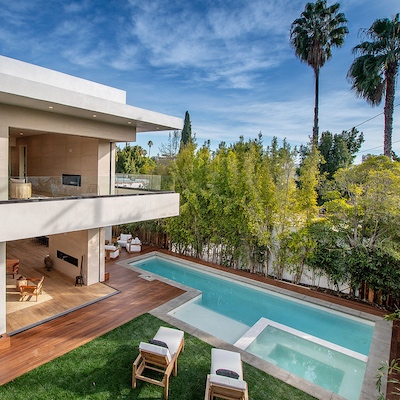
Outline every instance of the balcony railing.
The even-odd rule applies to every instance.
[[[63,174],[60,176],[29,176],[25,178],[15,177],[8,178],[8,200],[51,198],[57,198],[89,196],[127,195],[161,191],[171,191],[168,187],[169,177],[163,177],[159,175],[115,174],[115,180],[110,181],[110,177],[97,177],[72,174]]]

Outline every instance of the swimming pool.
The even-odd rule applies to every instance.
[[[358,399],[365,371],[365,367],[371,344],[374,327],[374,323],[305,302],[228,279],[171,262],[159,257],[153,257],[133,263],[135,267],[202,291],[202,295],[188,304],[172,311],[173,316],[241,348],[318,385],[351,400]]]

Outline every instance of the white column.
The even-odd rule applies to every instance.
[[[6,332],[6,243],[1,241],[0,246],[0,289],[1,287],[0,294],[0,335]]]
[[[8,200],[8,179],[9,157],[9,141],[8,126],[0,125],[0,200]],[[0,245],[0,335],[6,332],[6,242],[1,242]]]
[[[84,270],[83,274],[85,277],[85,284],[90,285],[99,282],[104,281],[105,265],[105,250],[104,246],[105,240],[105,232],[104,228],[96,228],[88,230],[88,245],[87,260],[84,260]]]
[[[9,143],[8,130],[8,126],[4,126],[0,124],[0,200],[8,200],[8,180],[9,158]]]

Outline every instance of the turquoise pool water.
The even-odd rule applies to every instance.
[[[152,257],[131,264],[136,267],[202,291],[202,296],[198,300],[177,310],[174,316],[199,328],[233,344],[263,317],[293,329],[365,356],[369,353],[374,327],[373,323],[332,311],[281,295],[195,269],[168,261],[159,257]],[[349,399],[358,399],[365,370],[365,362],[321,346],[275,328],[269,326],[260,332],[258,336],[246,350],[314,383]],[[351,388],[342,388],[345,381],[349,381]],[[349,371],[356,371],[356,376],[349,377]],[[335,357],[342,360],[337,363],[331,361]],[[321,358],[320,353],[326,353]]]

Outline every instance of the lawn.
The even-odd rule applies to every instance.
[[[72,351],[0,387],[0,399],[5,400],[89,399],[93,400],[136,399],[163,399],[163,388],[139,381],[136,389],[131,388],[132,363],[137,356],[139,342],[151,339],[161,325],[170,326],[148,313]],[[210,368],[211,346],[185,333],[185,351],[179,356],[177,377],[170,376],[169,400],[196,400],[204,399],[205,381]],[[255,400],[279,399],[308,400],[314,398],[268,375],[249,365],[244,363],[244,378],[248,382],[250,399]]]

